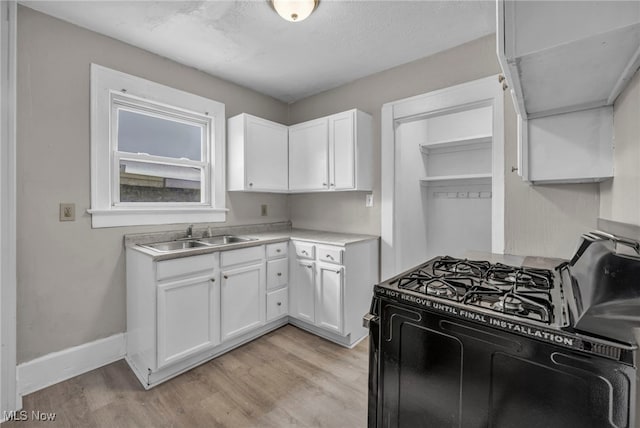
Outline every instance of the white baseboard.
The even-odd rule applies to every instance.
[[[23,396],[103,366],[124,358],[126,348],[125,333],[120,333],[109,337],[52,353],[17,366],[17,391],[19,396]]]

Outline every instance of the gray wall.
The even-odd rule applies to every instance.
[[[506,253],[568,257],[573,250],[580,233],[595,227],[599,209],[598,184],[581,185],[527,186],[510,168],[516,165],[516,117],[510,96],[505,95],[505,165],[506,187],[505,201]],[[500,69],[496,57],[495,36],[488,36],[435,55],[367,77],[292,104],[290,110],[290,124],[307,120],[356,107],[373,115],[374,125],[375,165],[380,165],[380,110],[384,103],[423,93],[499,73]],[[290,196],[291,219],[295,227],[380,234],[380,170],[375,168],[374,208],[365,208],[363,193],[307,194]]]
[[[615,176],[613,180],[601,184],[601,194],[600,217],[607,219],[640,226],[640,88],[640,71],[637,71],[627,88],[621,93],[614,103],[614,140],[615,144],[614,159]]]
[[[18,307],[17,311],[18,363],[24,362],[45,354],[125,331],[125,282],[123,234],[184,227],[183,226],[92,229],[90,218],[84,211],[90,207],[90,178],[89,67],[92,62],[226,103],[227,117],[243,112],[285,123],[288,117],[288,106],[282,102],[211,76],[126,44],[20,6],[18,12],[18,96],[17,127],[18,215],[17,242]],[[231,209],[226,225],[245,224],[289,220],[287,195],[247,194],[227,194],[227,207]],[[76,203],[76,222],[58,222],[58,205],[61,201]],[[260,206],[268,203],[269,217],[260,217]]]

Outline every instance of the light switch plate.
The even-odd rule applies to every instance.
[[[75,204],[73,203],[60,203],[59,216],[59,220],[62,221],[75,221]]]
[[[368,207],[373,207],[373,193],[368,193],[367,195],[366,193],[365,206]]]

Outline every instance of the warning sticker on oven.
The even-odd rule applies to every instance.
[[[375,292],[378,296],[391,298],[398,302],[411,304],[420,306],[429,310],[451,315],[495,328],[559,345],[576,349],[583,349],[583,342],[578,338],[569,336],[550,330],[533,326],[518,323],[511,320],[491,315],[469,310],[465,308],[439,302],[428,298],[416,296],[408,293],[380,287],[376,287]]]

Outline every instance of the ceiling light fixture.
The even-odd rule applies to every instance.
[[[319,0],[271,0],[271,3],[276,12],[284,19],[291,22],[300,22],[310,16],[317,6]]]

